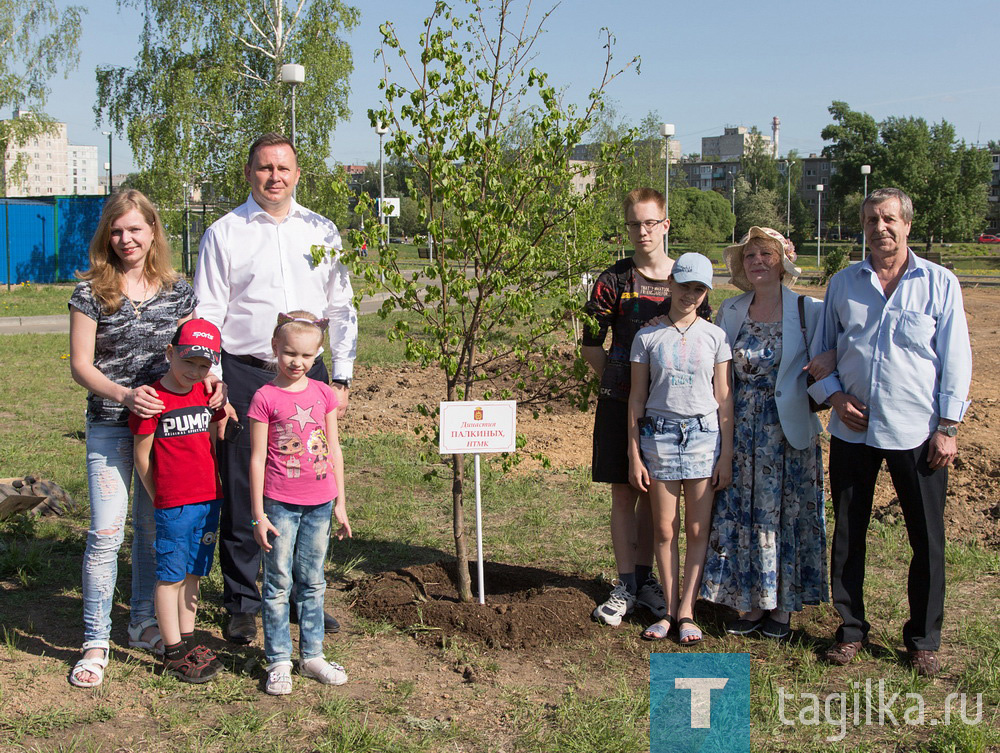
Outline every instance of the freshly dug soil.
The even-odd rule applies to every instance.
[[[486,604],[463,603],[458,600],[456,562],[440,562],[405,568],[368,577],[354,584],[351,594],[354,612],[369,619],[386,621],[414,635],[418,640],[440,643],[443,637],[457,635],[479,641],[492,648],[521,649],[578,638],[600,629],[589,617],[599,599],[607,598],[607,587],[596,580],[564,575],[547,570],[487,562],[484,566]],[[476,569],[474,561],[470,566],[474,593],[476,588]]]

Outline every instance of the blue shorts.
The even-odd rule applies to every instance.
[[[638,419],[640,450],[651,479],[662,481],[711,478],[721,448],[721,439],[717,412],[700,417],[673,420],[655,416],[648,416]]]
[[[154,511],[156,527],[156,578],[161,581],[174,583],[183,581],[187,575],[203,577],[209,574],[212,566],[219,522],[221,499],[208,502],[188,504]]]

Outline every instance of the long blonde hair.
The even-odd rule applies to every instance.
[[[172,269],[171,252],[159,214],[150,200],[141,191],[131,189],[112,194],[105,203],[100,220],[89,247],[90,269],[75,273],[78,279],[90,282],[92,291],[106,313],[115,313],[123,304],[122,280],[124,269],[121,260],[110,245],[111,225],[129,211],[137,210],[153,230],[153,241],[144,261],[143,277],[149,282],[158,284],[162,289],[170,290],[180,276]]]

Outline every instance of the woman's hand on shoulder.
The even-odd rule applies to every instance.
[[[144,385],[134,389],[128,390],[122,403],[127,408],[141,418],[150,418],[160,413],[165,408],[164,403],[160,400],[156,391],[151,385]]]

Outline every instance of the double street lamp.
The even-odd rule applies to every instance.
[[[664,193],[665,203],[665,218],[669,221],[669,181],[670,159],[670,139],[675,133],[675,124],[663,123],[660,130],[661,134],[665,139],[665,189]],[[668,245],[669,226],[663,238],[664,246],[664,253],[668,255]]]

